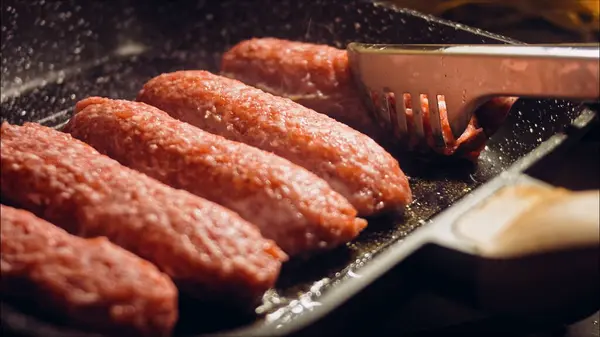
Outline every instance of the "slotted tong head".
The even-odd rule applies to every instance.
[[[600,57],[599,45],[586,44],[569,46],[555,45],[382,45],[351,43],[347,48],[353,76],[362,92],[365,102],[379,123],[396,130],[399,135],[412,134],[420,140],[424,139],[422,99],[424,95],[428,102],[428,120],[436,146],[444,146],[449,140],[444,139],[442,129],[445,116],[455,138],[463,133],[477,108],[494,96],[508,96],[598,101],[600,97],[599,61]],[[407,117],[412,118],[412,123],[407,123]],[[407,115],[408,106],[413,113]]]

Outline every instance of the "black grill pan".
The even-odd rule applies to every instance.
[[[327,44],[343,48],[350,41],[373,43],[520,43],[510,39],[410,11],[362,1],[327,0],[300,1],[286,0],[230,1],[169,1],[127,0],[116,2],[88,1],[5,1],[2,5],[2,96],[1,100],[2,120],[17,124],[32,120],[56,128],[68,121],[74,102],[91,95],[133,99],[143,83],[159,73],[184,69],[203,69],[217,71],[221,52],[244,38],[267,36]],[[528,167],[560,149],[565,151],[585,133],[595,116],[592,112],[570,102],[527,99],[516,102],[505,124],[492,139],[476,165],[460,162],[432,164],[410,157],[399,159],[403,170],[409,175],[415,201],[403,217],[370,219],[370,226],[359,238],[347,246],[306,261],[292,261],[285,266],[278,286],[266,295],[257,315],[238,315],[221,308],[182,300],[182,318],[176,332],[177,336],[200,336],[211,335],[250,336],[306,334],[314,324],[366,289],[379,286],[376,279],[391,274],[398,286],[388,292],[409,294],[416,285],[410,283],[408,274],[417,271],[435,280],[444,277],[445,291],[478,305],[498,310],[508,310],[506,306],[482,301],[481,293],[498,290],[481,282],[482,276],[476,271],[490,264],[489,270],[497,270],[493,263],[478,257],[466,247],[437,240],[449,229],[452,216],[471,207],[498,188],[518,182],[541,183],[523,173]],[[96,336],[70,330],[63,324],[35,314],[15,303],[2,302],[2,330],[24,336]],[[501,266],[506,270],[516,270],[526,262],[520,261],[514,266]],[[371,300],[371,310],[381,310],[376,301]],[[533,312],[543,312],[543,305],[531,307]],[[440,266],[453,265],[450,271]]]

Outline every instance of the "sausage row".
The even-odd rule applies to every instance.
[[[264,236],[275,241],[287,254],[294,255],[334,247],[351,240],[366,226],[366,221],[356,218],[356,211],[348,201],[331,189],[327,183],[312,173],[274,154],[200,130],[192,125],[176,120],[161,110],[143,103],[101,98],[89,98],[77,103],[74,115],[65,130],[73,136],[123,164],[176,188],[181,188],[233,210],[245,219],[258,226]]]
[[[103,332],[126,331],[128,335],[155,336],[169,335],[177,318],[178,291],[192,297],[249,305],[275,284],[282,264],[289,257],[333,248],[354,239],[368,224],[358,216],[403,208],[412,199],[408,182],[396,161],[370,138],[334,120],[288,100],[265,93],[234,80],[201,71],[189,71],[162,75],[146,83],[136,102],[93,97],[78,102],[74,116],[62,132],[33,123],[20,126],[2,123],[0,187],[3,199],[25,210],[2,206],[2,294],[26,300],[32,297],[57,299],[44,310],[69,320],[78,326]]]

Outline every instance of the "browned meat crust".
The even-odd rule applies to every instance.
[[[256,227],[244,220],[232,211],[182,190],[176,190],[100,154],[90,146],[64,133],[33,123],[27,123],[23,126],[15,126],[4,123],[1,129],[1,186],[2,196],[76,235],[86,237],[105,236],[114,243],[150,261],[171,277],[182,291],[203,298],[233,299],[243,301],[256,298],[273,285],[280,269],[281,261],[287,257],[272,241],[263,238]]]
[[[0,260],[2,297],[14,300],[36,303],[41,310],[69,321],[72,325],[94,331],[132,336],[169,336],[177,319],[177,290],[171,280],[150,263],[111,243],[104,237],[85,239],[74,236],[26,211],[1,205],[1,256]]]
[[[270,38],[257,38],[240,42],[223,55],[221,69],[223,74],[276,95],[289,98],[305,106],[325,114],[354,128],[368,135],[383,145],[390,146],[392,135],[386,132],[371,119],[353,82],[346,51],[325,45],[321,45]],[[448,146],[436,148],[431,138],[428,139],[429,146],[438,154],[459,156],[475,160],[483,149],[487,140],[498,128],[505,118],[516,98],[495,98],[478,110],[467,129],[457,140],[448,132],[444,133]],[[444,107],[440,111],[445,131],[449,130]],[[428,101],[423,99],[424,120],[428,122]],[[416,145],[414,138],[406,142],[412,147]],[[426,122],[424,126],[426,131],[431,129]]]
[[[408,204],[412,198],[407,179],[394,158],[370,138],[326,116],[295,103],[288,99],[274,96],[240,82],[203,71],[182,71],[158,76],[146,83],[138,96],[138,100],[155,106],[167,112],[172,116],[210,132],[272,152],[310,170],[328,182],[332,188],[348,199],[361,215],[369,215],[386,210],[396,210]]]
[[[66,128],[67,132],[127,166],[142,172],[174,187],[184,189],[234,210],[247,220],[257,225],[265,237],[272,239],[288,254],[298,254],[337,246],[353,239],[366,225],[366,221],[356,218],[356,211],[346,199],[331,189],[327,183],[307,170],[271,153],[203,131],[191,125],[175,119],[159,109],[143,103],[92,97],[79,102],[76,107],[76,113]]]

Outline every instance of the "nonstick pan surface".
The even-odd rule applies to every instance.
[[[272,0],[250,1],[120,1],[119,5],[98,1],[2,1],[2,42],[2,120],[19,124],[28,120],[59,128],[67,120],[75,102],[90,95],[133,99],[144,82],[160,73],[184,69],[205,69],[217,72],[221,52],[245,38],[268,36],[327,44],[342,48],[350,41],[373,43],[518,43],[509,39],[409,11],[396,9],[370,3],[339,0],[317,1]],[[275,334],[280,326],[292,326],[308,312],[326,313],[327,292],[361,282],[357,277],[364,266],[376,262],[380,253],[392,244],[409,246],[412,231],[429,223],[433,216],[508,168],[552,136],[565,130],[582,112],[581,107],[562,101],[518,100],[504,125],[492,139],[476,164],[457,161],[432,163],[413,156],[399,157],[402,169],[409,175],[415,201],[403,217],[371,219],[369,227],[357,240],[335,251],[304,261],[292,261],[285,266],[277,287],[265,295],[263,305],[257,308],[258,315],[237,315],[213,305],[190,303],[182,298],[182,317],[176,335],[195,335],[233,331],[235,335]],[[33,336],[59,336],[82,335],[62,327],[64,323],[40,318],[15,304],[2,302],[2,325],[5,329]],[[351,293],[357,291],[357,286],[347,289]]]

